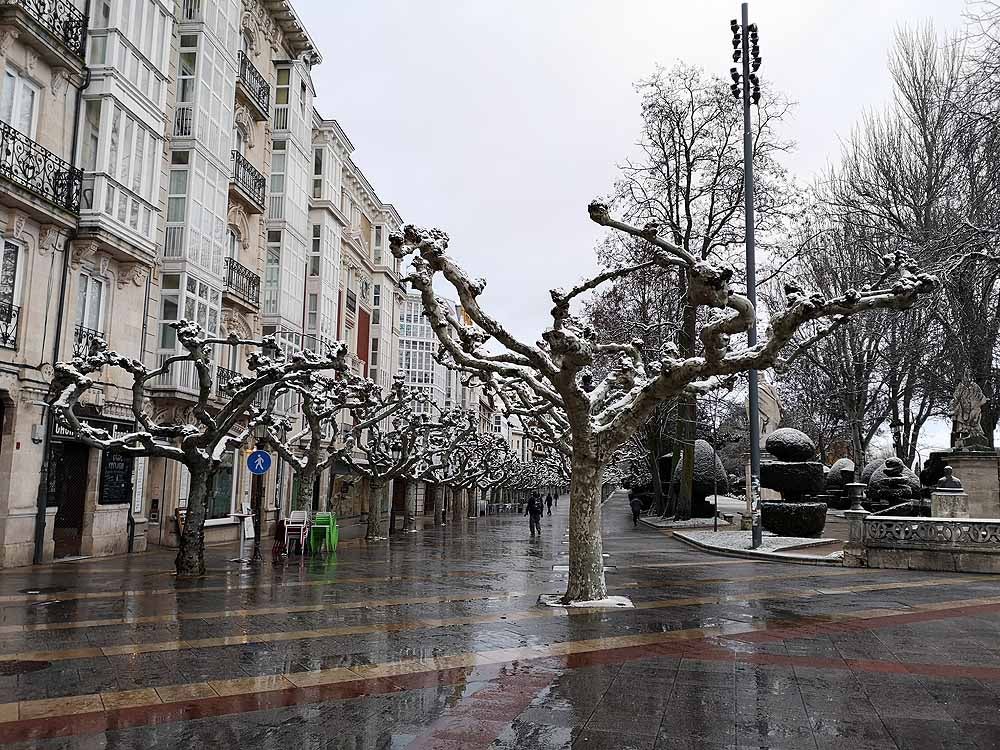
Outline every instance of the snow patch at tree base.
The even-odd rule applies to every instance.
[[[600,600],[578,601],[567,604],[562,603],[562,594],[557,594],[547,595],[543,594],[538,597],[538,606],[574,608],[634,608],[634,605],[629,598],[622,596],[611,596]]]

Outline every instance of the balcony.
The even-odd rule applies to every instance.
[[[262,121],[267,119],[270,106],[270,88],[265,78],[253,64],[244,52],[240,51],[239,60],[238,90],[242,93],[252,108],[255,120]]]
[[[86,357],[92,352],[92,346],[95,341],[104,341],[104,334],[100,331],[79,325],[75,329],[74,333],[73,354],[74,357]]]
[[[224,401],[229,400],[237,390],[236,379],[244,376],[239,372],[220,366],[216,367],[215,384],[215,390],[217,398]],[[256,392],[252,401],[253,405],[259,407],[263,405],[269,389],[264,389]]]
[[[0,302],[0,348],[15,350],[17,349],[17,343],[18,327],[21,307],[3,302]]]
[[[260,276],[232,258],[225,258],[225,294],[232,297],[243,306],[248,308],[255,313],[259,307],[260,299],[260,287],[261,281]]]
[[[255,213],[263,213],[265,206],[266,179],[239,151],[233,150],[231,155],[232,159],[232,170],[231,185],[235,187],[237,196],[242,198],[248,209]]]
[[[5,123],[0,121],[0,176],[8,181],[56,207],[78,217],[80,210],[83,173],[42,146]]]
[[[13,26],[21,33],[21,40],[30,44],[52,65],[67,65],[82,70],[86,51],[87,17],[69,0],[0,0],[0,23]]]
[[[191,137],[193,133],[193,105],[184,104],[177,106],[174,116],[173,135],[175,137],[182,138]]]

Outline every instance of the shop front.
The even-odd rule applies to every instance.
[[[49,446],[48,464],[47,505],[54,513],[52,536],[55,560],[82,556],[103,556],[128,552],[135,532],[135,520],[131,514],[135,490],[134,486],[135,460],[132,456],[111,450],[102,451],[77,440],[72,432],[54,423]],[[134,422],[118,420],[101,415],[81,415],[80,421],[105,430],[113,436],[134,431]]]

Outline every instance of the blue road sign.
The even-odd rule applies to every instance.
[[[247,459],[247,465],[248,469],[252,474],[259,475],[265,474],[270,468],[272,464],[272,459],[269,452],[261,450],[256,450],[249,455]]]

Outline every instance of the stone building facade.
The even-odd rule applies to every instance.
[[[0,436],[0,567],[68,557],[141,551],[149,544],[175,546],[191,480],[185,468],[173,461],[125,457],[89,448],[53,426],[45,405],[53,363],[87,350],[95,340],[154,367],[178,350],[171,321],[194,319],[210,333],[255,338],[272,333],[288,351],[347,339],[354,369],[389,385],[397,348],[396,306],[401,298],[397,267],[388,253],[388,235],[402,223],[393,206],[383,203],[351,158],[353,147],[337,123],[316,115],[311,70],[322,61],[317,46],[287,0],[14,0],[0,5],[0,60],[5,68],[0,93]],[[231,453],[213,491],[206,530],[208,543],[235,539],[239,529],[230,514],[249,506],[253,493],[260,493],[270,523],[289,510],[295,487],[294,473],[279,460],[265,479],[254,480],[244,466],[251,444]],[[112,431],[132,429],[129,380],[111,372],[81,407],[79,416]],[[156,381],[147,407],[163,418],[183,418],[196,402],[195,373],[180,367]],[[214,398],[220,405],[227,397],[227,383],[245,368],[243,352],[235,352],[214,369]],[[333,499],[334,484],[326,477],[316,498]],[[360,518],[360,500],[347,513]],[[294,417],[296,404],[280,405]]]

